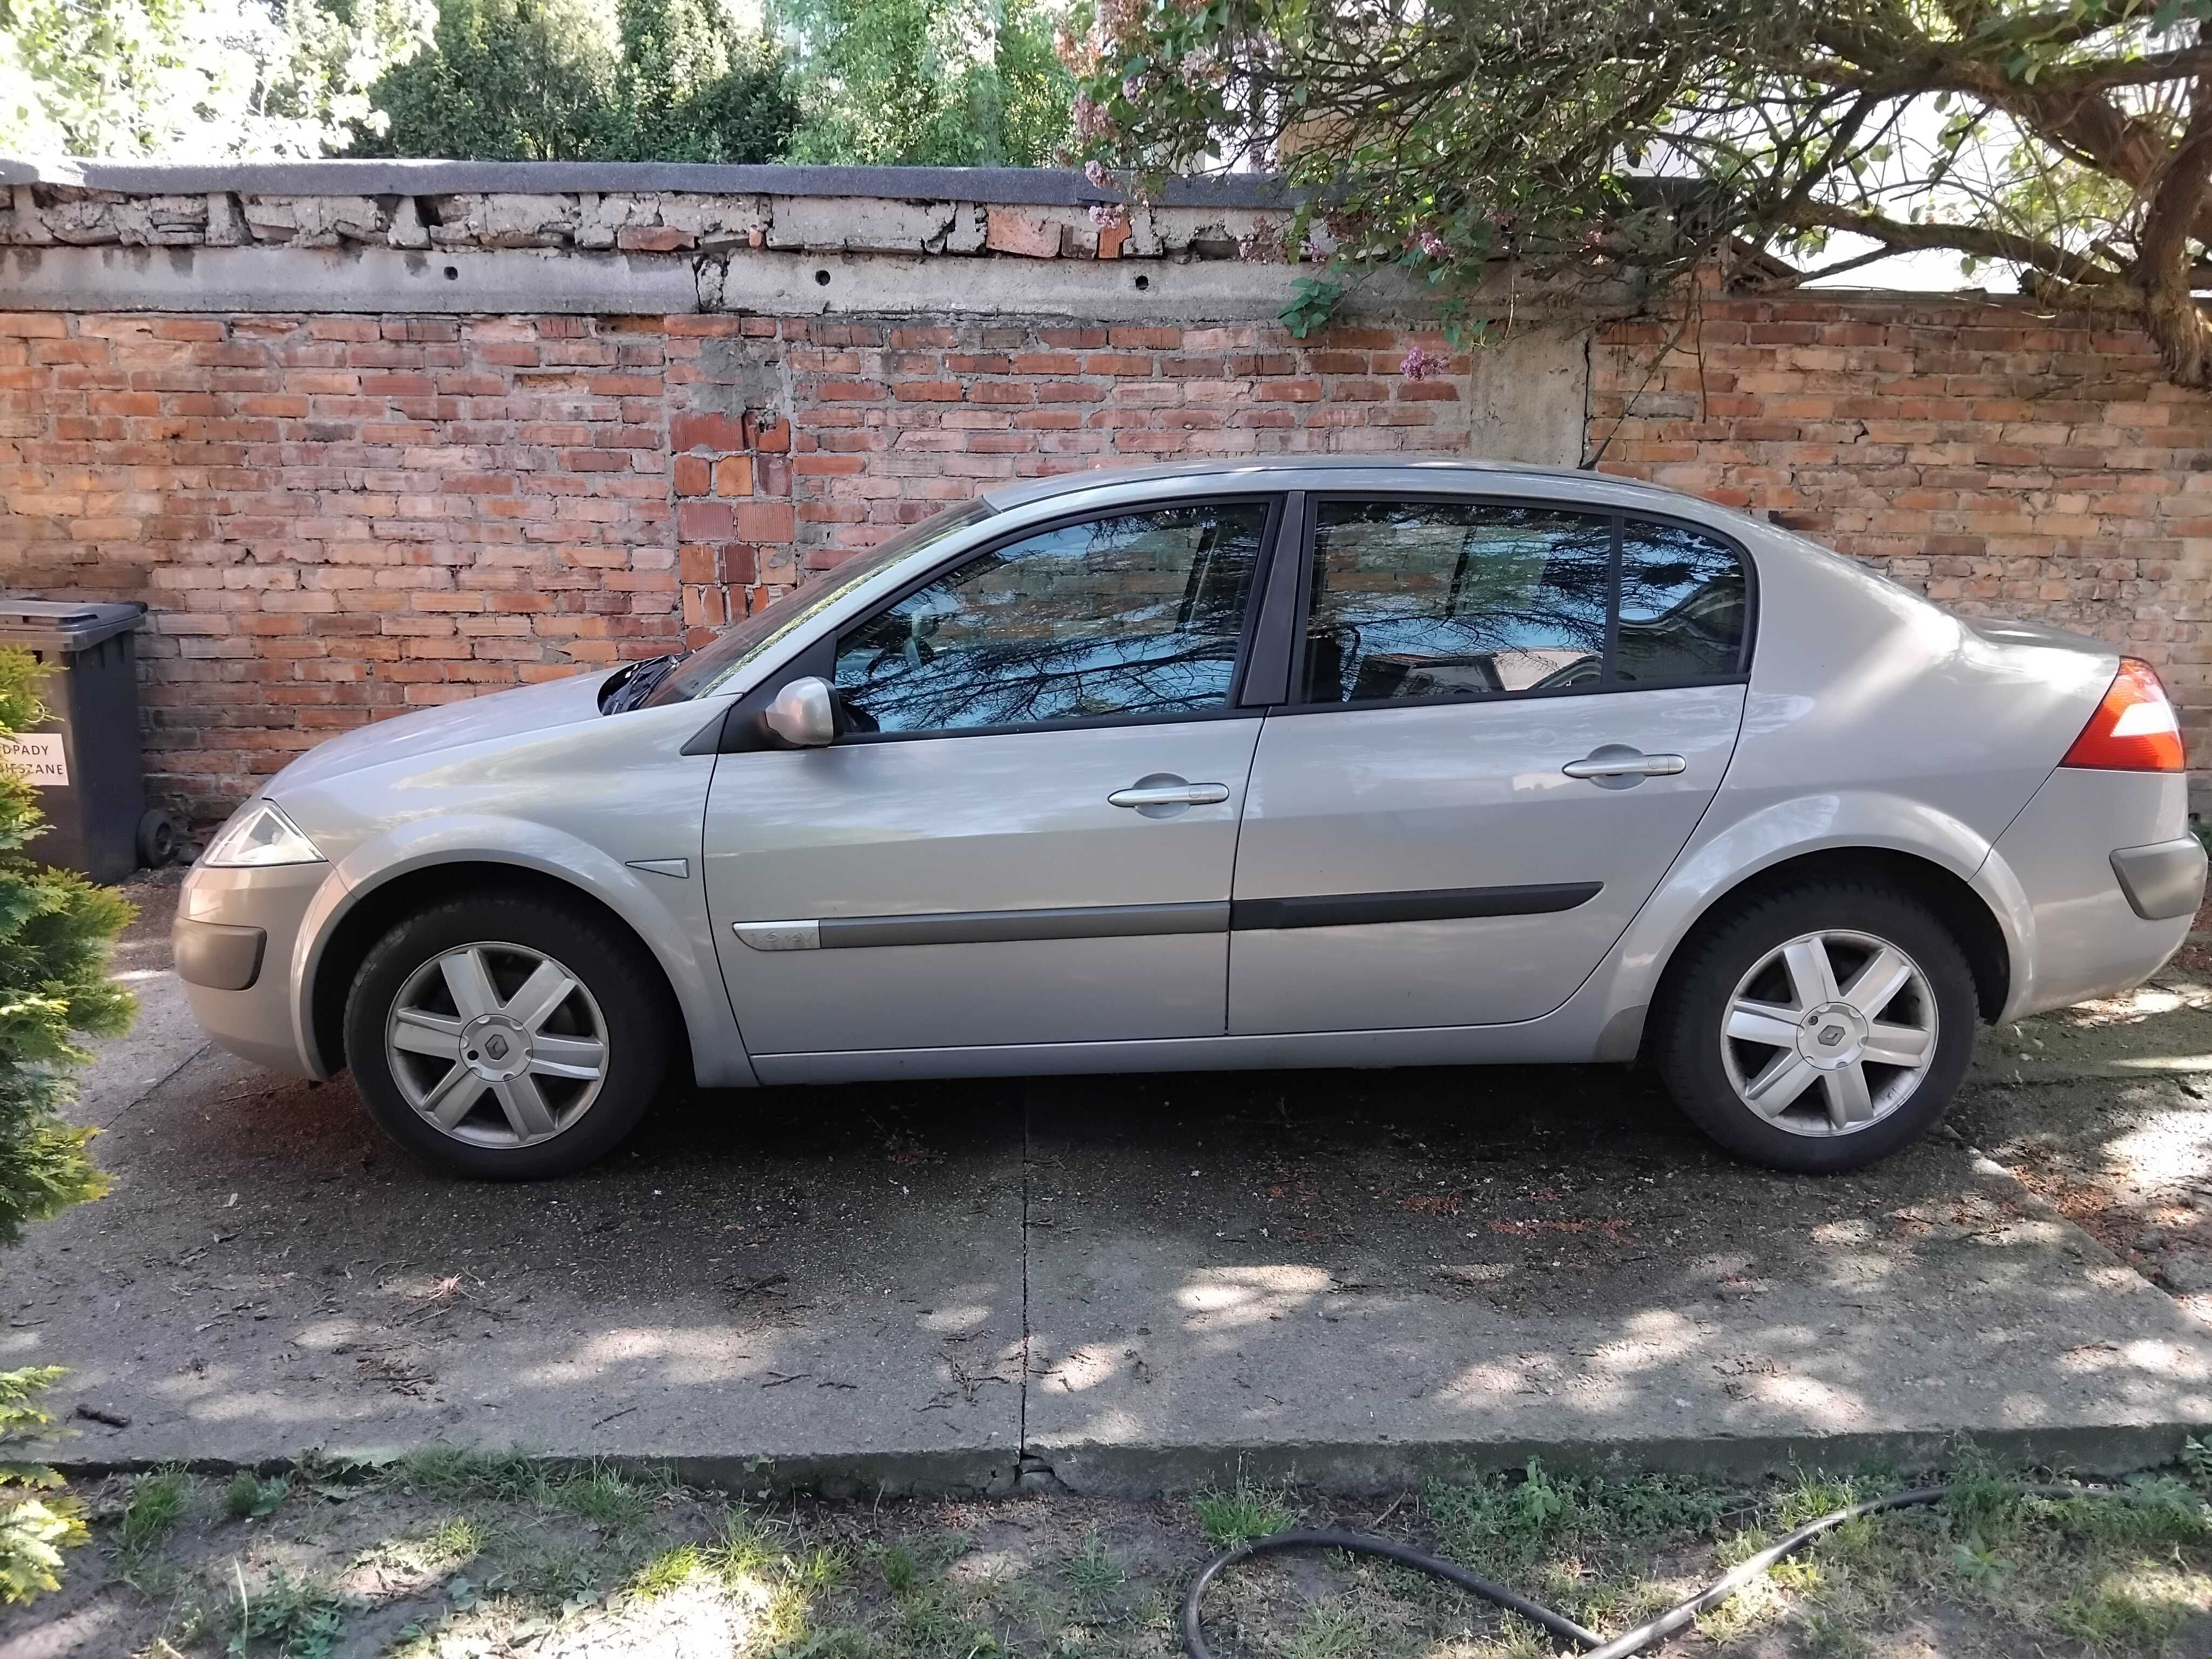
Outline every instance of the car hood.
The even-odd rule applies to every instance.
[[[263,793],[281,801],[287,790],[313,786],[348,773],[485,741],[514,737],[599,718],[599,696],[610,672],[599,668],[565,678],[500,692],[384,720],[331,739],[307,752],[279,773]]]

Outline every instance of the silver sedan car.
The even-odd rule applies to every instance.
[[[183,888],[175,955],[199,1020],[219,1042],[265,1065],[321,1079],[344,1066],[382,1128],[434,1164],[481,1177],[553,1176],[599,1158],[629,1133],[672,1073],[712,1086],[1079,1072],[1650,1060],[1695,1123],[1740,1156],[1794,1171],[1850,1170],[1893,1152],[1938,1121],[1964,1073],[1978,1027],[2120,990],[2154,973],[2184,939],[2204,889],[2175,714],[2151,668],[2101,643],[2039,627],[1964,619],[1778,528],[1678,494],[1608,477],[1454,462],[1281,459],[1024,481],[929,518],[685,653],[508,691],[380,723],[324,744],[286,768],[217,834]]]

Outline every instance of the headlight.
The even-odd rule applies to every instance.
[[[202,863],[213,867],[252,867],[293,865],[322,861],[323,856],[309,839],[270,800],[253,801],[221,831],[203,857]]]

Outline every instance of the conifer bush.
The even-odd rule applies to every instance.
[[[16,1243],[24,1226],[106,1191],[106,1178],[86,1153],[93,1130],[71,1125],[61,1114],[74,1092],[73,1072],[88,1059],[82,1039],[120,1035],[136,1010],[129,994],[107,976],[109,950],[134,911],[121,896],[74,873],[43,866],[23,850],[44,823],[35,789],[13,770],[0,765],[0,1248]],[[85,1536],[78,1509],[52,1469],[13,1455],[51,1430],[52,1419],[36,1401],[63,1373],[54,1367],[0,1371],[0,1601],[21,1601],[58,1587],[62,1549]],[[0,651],[0,736],[27,731],[42,720],[40,664],[21,651]]]

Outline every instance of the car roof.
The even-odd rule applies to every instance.
[[[1280,454],[1161,465],[1104,466],[1013,481],[986,493],[982,499],[996,512],[1095,489],[1148,484],[1202,483],[1209,486],[1248,482],[1256,488],[1291,488],[1291,474],[1364,473],[1449,488],[1457,483],[1508,489],[1517,481],[1525,481],[1541,494],[1619,502],[1625,497],[1646,497],[1654,507],[1678,511],[1693,505],[1701,515],[1736,516],[1702,499],[1665,487],[1583,470],[1480,460],[1442,455],[1316,455]]]

